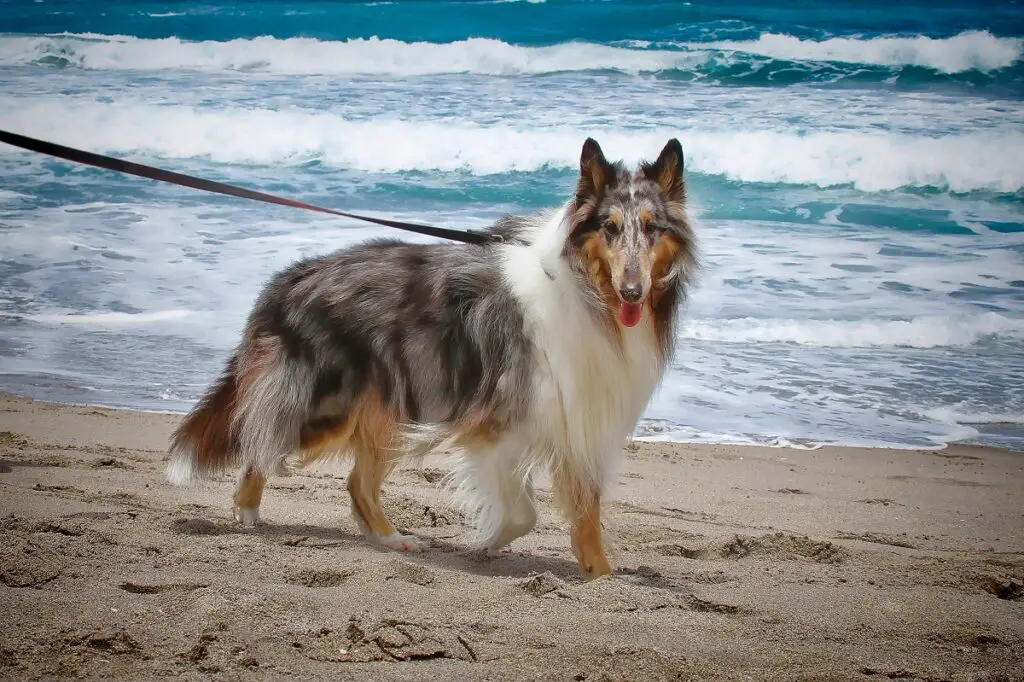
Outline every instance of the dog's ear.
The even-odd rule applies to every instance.
[[[671,202],[683,203],[685,199],[685,184],[683,176],[683,153],[681,145],[676,138],[672,138],[667,143],[653,164],[647,163],[642,164],[642,169],[646,177],[658,185],[665,199]]]
[[[587,220],[600,202],[606,186],[614,181],[615,173],[614,169],[605,157],[602,150],[597,141],[592,138],[587,138],[583,146],[580,159],[580,173],[575,198],[576,209],[575,214],[575,222],[579,224]]]
[[[587,138],[583,146],[580,159],[580,174],[578,194],[600,194],[604,187],[611,179],[613,171],[597,141],[592,138]]]

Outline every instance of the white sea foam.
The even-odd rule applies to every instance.
[[[49,313],[29,315],[25,319],[44,324],[75,325],[93,327],[118,327],[177,321],[193,316],[193,311],[177,309],[145,313],[101,312],[91,313]]]
[[[902,320],[811,320],[743,318],[735,319],[694,320],[684,323],[680,337],[687,339],[725,343],[783,343],[812,346],[843,348],[868,347],[901,347],[924,348],[969,346],[989,337],[1002,337],[1015,340],[1024,340],[1024,319],[1011,318],[992,312],[969,317],[923,316]]]
[[[796,61],[823,61],[890,66],[911,65],[925,67],[948,73],[957,73],[971,70],[992,71],[1010,66],[1021,59],[1024,48],[1024,38],[996,37],[988,31],[971,30],[946,38],[934,38],[927,36],[911,36],[863,38],[834,38],[818,41],[782,34],[764,33],[755,41],[723,41],[707,43],[685,43],[691,49],[715,48]]]
[[[182,395],[179,393],[167,388],[162,388],[159,393],[158,398],[162,400],[177,402],[195,402],[195,398]]]
[[[691,138],[683,140],[691,167],[705,173],[719,174],[734,180],[754,182],[807,184],[823,187],[849,184],[862,191],[884,191],[908,186],[945,188],[957,192],[980,190],[1014,192],[1024,187],[1024,167],[1014,161],[1024,150],[1024,131],[992,131],[934,136],[923,136],[877,131],[824,131],[805,134],[777,131],[695,131]]]
[[[12,202],[14,201],[32,198],[28,195],[13,191],[0,189],[0,203]]]
[[[0,35],[0,64],[28,64],[44,58],[59,58],[79,67],[95,69],[172,69],[241,70],[288,74],[334,74],[415,75],[445,73],[470,73],[490,75],[530,74],[601,69],[612,69],[632,73],[695,68],[707,62],[723,50],[798,61],[828,61],[895,66],[917,64],[951,74],[974,69],[989,71],[1009,66],[1021,58],[1024,42],[1018,38],[997,37],[986,31],[968,31],[946,39],[921,36],[862,38],[834,38],[818,41],[768,33],[753,41],[684,42],[675,49],[635,49],[575,41],[549,46],[518,46],[494,39],[474,38],[446,43],[410,42],[378,38],[325,41],[309,38],[280,39],[268,37],[222,41],[188,41],[177,38],[143,39],[128,36],[85,33],[38,36]]]
[[[969,425],[986,425],[1005,424],[1024,425],[1024,412],[993,412],[981,410],[965,405],[958,405],[954,406],[945,406],[921,411],[922,416],[942,422]]]
[[[641,435],[633,436],[632,440],[642,442],[695,443],[708,443],[753,446],[810,451],[819,449],[823,447],[822,443],[794,440],[783,437],[773,436],[756,437],[733,434],[724,434],[677,426],[671,426],[653,435]],[[642,422],[639,433],[644,433],[644,428]]]
[[[126,36],[86,34],[61,34],[42,36],[0,36],[0,64],[29,64],[45,58],[58,58],[81,68],[146,70],[179,69],[250,71],[284,74],[359,74],[408,76],[447,73],[467,73],[487,75],[535,74],[602,69],[612,69],[632,73],[691,68],[707,61],[709,54],[675,50],[638,50],[581,42],[539,47],[516,46],[497,39],[475,38],[447,43],[408,42],[378,38],[325,41],[309,38],[287,38],[262,37],[224,41],[187,41],[177,38],[143,39]]]
[[[206,158],[221,162],[248,164],[290,164],[317,160],[331,166],[381,172],[416,170],[460,170],[481,174],[536,170],[546,166],[568,169],[576,166],[581,142],[588,134],[597,137],[608,154],[630,162],[654,156],[669,137],[678,136],[685,150],[688,170],[745,182],[806,184],[822,187],[848,185],[862,191],[882,191],[905,187],[935,187],[960,192],[987,190],[1012,193],[1024,189],[1024,130],[1004,129],[931,136],[881,131],[823,131],[805,134],[780,130],[716,130],[663,126],[629,130],[620,127],[483,125],[450,121],[409,121],[390,118],[350,121],[328,112],[293,109],[221,109],[45,98],[23,100],[0,111],[0,127],[97,152],[154,155],[175,158]],[[0,154],[16,152],[14,148],[3,147]]]

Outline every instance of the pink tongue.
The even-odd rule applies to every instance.
[[[620,308],[620,320],[622,324],[628,327],[632,327],[639,323],[642,316],[643,308],[643,303],[632,303],[622,302]]]

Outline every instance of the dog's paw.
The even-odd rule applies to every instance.
[[[289,477],[294,475],[296,471],[296,467],[285,458],[282,458],[276,462],[274,472],[277,477]]]
[[[404,535],[397,532],[389,536],[383,537],[376,537],[375,541],[381,545],[397,551],[406,552],[418,552],[428,548],[428,543],[413,535]]]
[[[492,559],[504,556],[511,553],[511,548],[509,543],[501,546],[487,546],[477,550],[480,554],[482,558]]]
[[[235,506],[233,512],[234,518],[236,522],[247,526],[254,526],[258,525],[260,521],[259,508],[246,508]]]

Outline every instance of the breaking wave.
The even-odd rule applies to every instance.
[[[6,36],[0,40],[0,64],[22,64],[46,61],[89,69],[185,69],[255,71],[285,74],[359,74],[408,76],[446,73],[492,75],[534,74],[610,69],[633,73],[692,68],[707,60],[707,54],[676,50],[637,50],[584,42],[565,43],[544,47],[524,47],[489,38],[475,38],[447,43],[408,42],[378,38],[325,41],[309,38],[286,38],[263,37],[225,41],[188,41],[177,38],[155,39],[87,34],[65,34],[44,36]]]
[[[835,37],[819,41],[798,38],[790,35],[766,33],[753,41],[726,41],[707,43],[685,43],[691,49],[721,49],[794,61],[819,61],[884,66],[919,66],[950,74],[973,70],[988,72],[1008,67],[1020,60],[1024,51],[1024,39],[995,36],[987,31],[966,31],[946,39],[926,36],[878,37],[868,39]]]
[[[576,41],[544,46],[523,46],[488,38],[473,38],[445,43],[412,42],[374,37],[332,41],[309,38],[276,38],[268,36],[220,41],[191,41],[178,38],[144,39],[131,36],[94,34],[0,35],[0,65],[39,64],[105,70],[148,70],[181,69],[256,72],[283,74],[354,74],[408,76],[435,74],[472,74],[498,76],[603,70],[635,74],[680,74],[715,80],[792,78],[793,66],[824,63],[856,66],[840,73],[803,69],[799,78],[836,80],[848,76],[863,77],[863,67],[919,67],[949,76],[969,72],[989,73],[1015,65],[1024,55],[1024,39],[995,36],[985,31],[968,31],[945,39],[922,36],[862,38],[834,38],[818,41],[767,32],[755,40],[650,44],[641,40],[615,45]],[[888,70],[879,77],[892,76]]]
[[[732,181],[820,186],[849,186],[868,192],[911,187],[931,187],[960,192],[985,191],[1016,193],[1024,187],[1024,132],[1013,130],[972,132],[933,137],[882,131],[824,131],[807,134],[769,130],[735,131],[670,128],[624,129],[620,127],[482,125],[445,121],[370,120],[350,121],[328,112],[293,109],[216,109],[134,103],[109,104],[87,100],[36,99],[0,111],[0,124],[5,129],[99,152],[178,158],[197,158],[240,164],[297,164],[318,161],[329,166],[385,173],[418,170],[461,171],[480,175],[551,168],[575,169],[581,142],[588,135],[596,135],[609,155],[631,162],[656,155],[669,136],[678,136],[684,146],[689,172],[720,176]],[[5,147],[0,154],[16,151]]]

